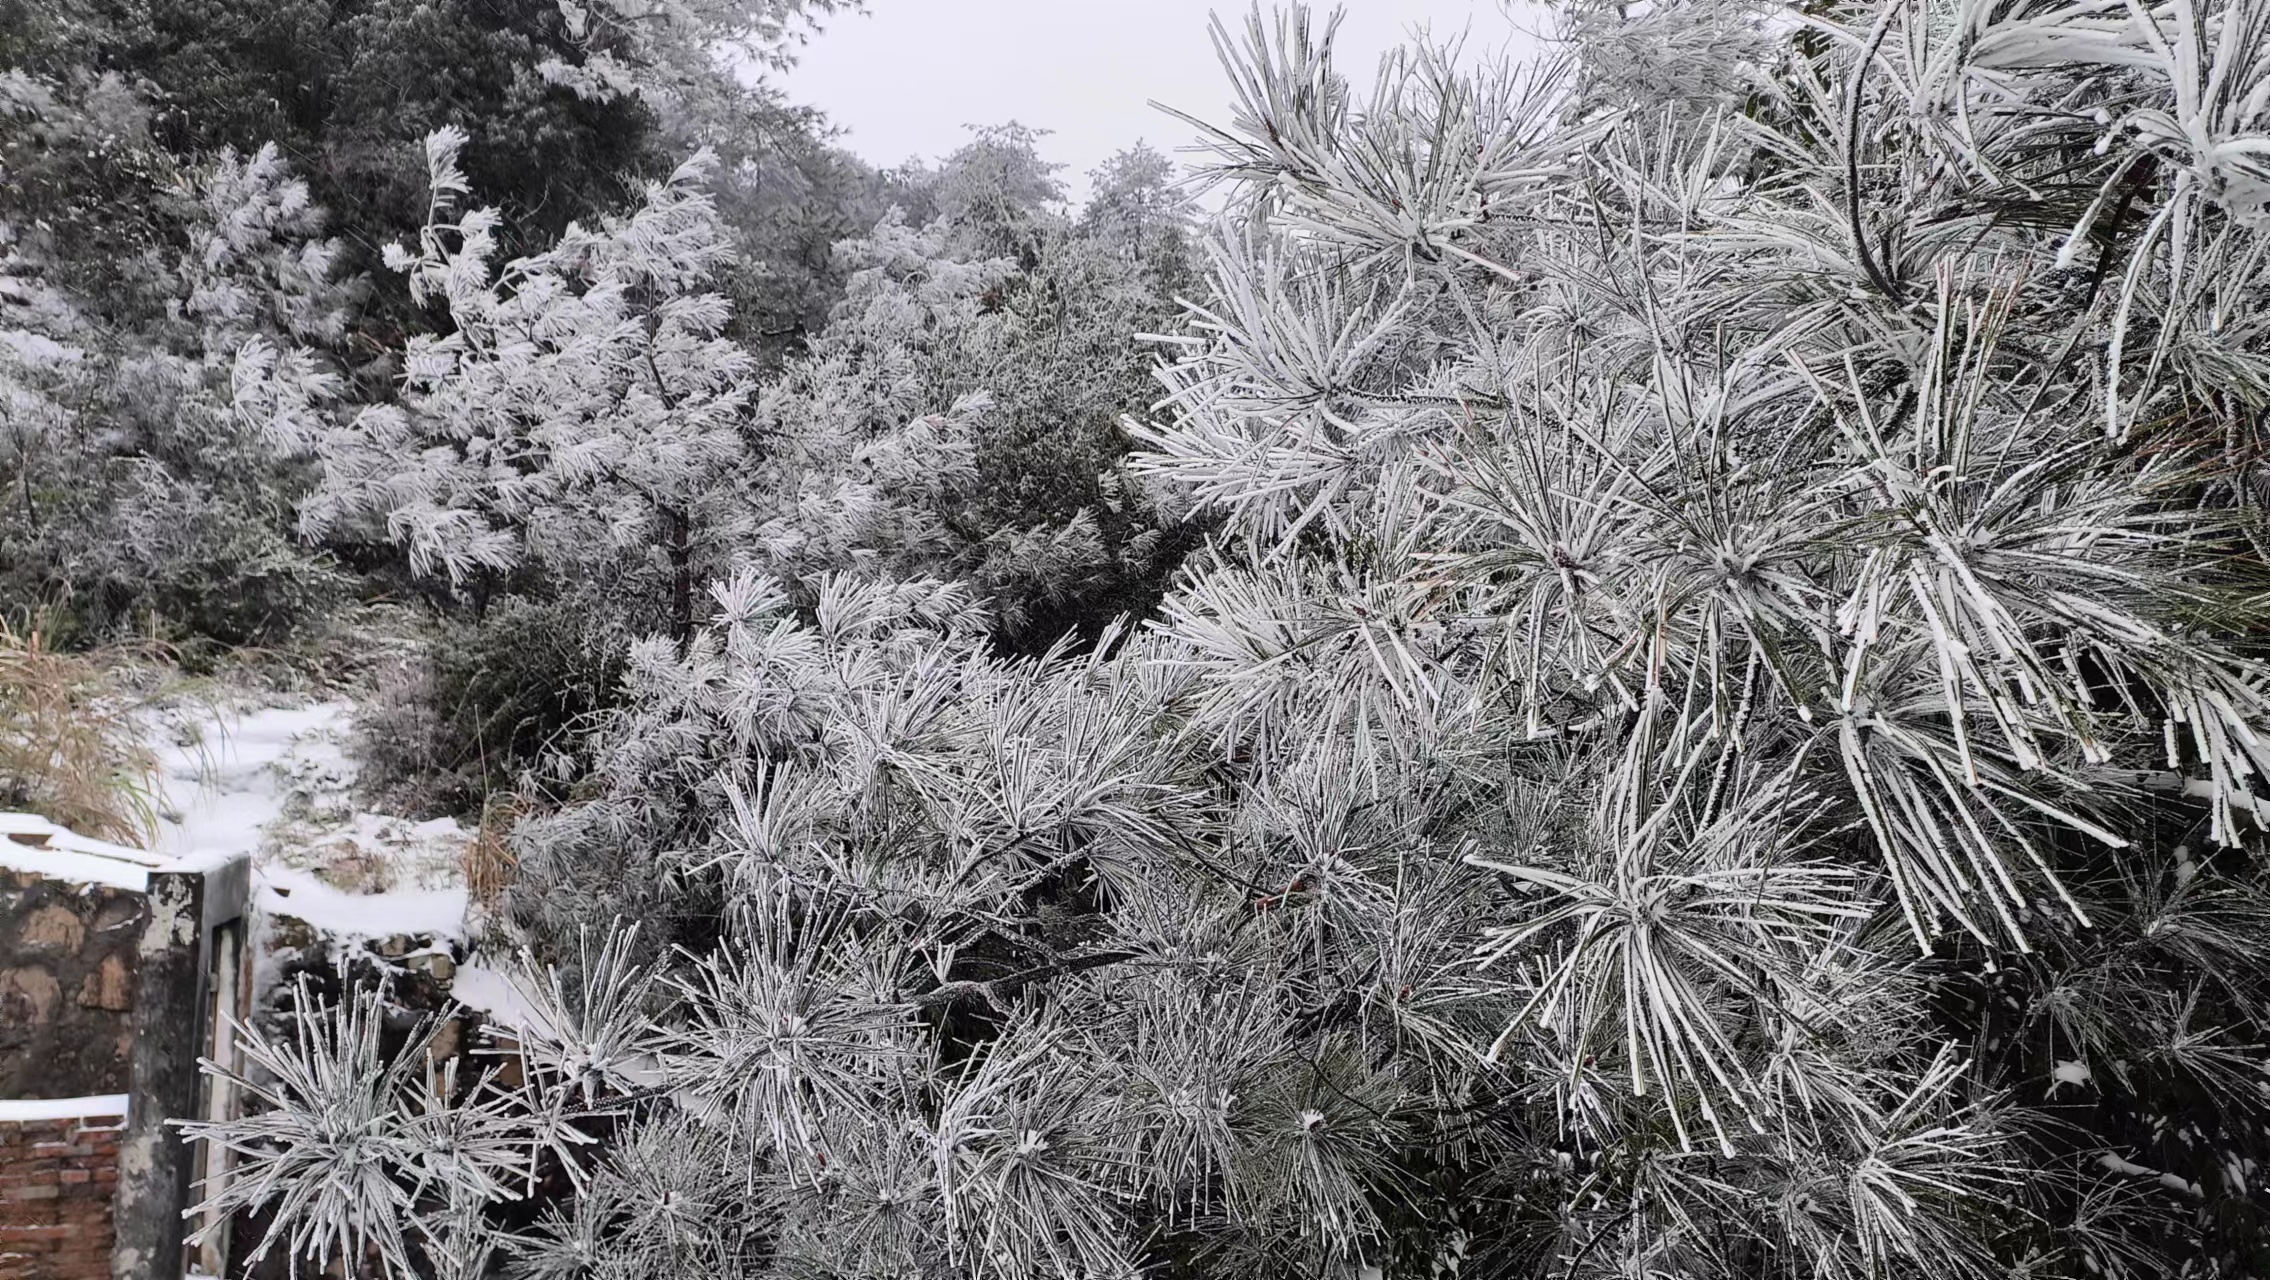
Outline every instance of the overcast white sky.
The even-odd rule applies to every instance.
[[[847,146],[873,164],[892,165],[916,156],[935,160],[969,139],[966,126],[1018,122],[1053,132],[1043,143],[1044,156],[1068,166],[1062,173],[1077,200],[1086,194],[1085,173],[1140,138],[1170,154],[1190,141],[1188,126],[1145,105],[1153,98],[1207,119],[1225,119],[1229,92],[1207,32],[1208,14],[1218,8],[1234,34],[1242,29],[1244,0],[870,0],[866,15],[838,15],[811,41],[783,83],[791,99],[821,108],[847,131]],[[1378,57],[1422,22],[1446,37],[1471,24],[1467,53],[1511,48],[1517,56],[1534,47],[1493,0],[1354,0],[1335,44],[1335,64],[1359,86],[1367,84]]]

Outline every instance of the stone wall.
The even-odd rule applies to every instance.
[[[117,1173],[117,1148],[122,1116],[0,1122],[0,1275],[12,1280],[111,1280],[112,1194]]]
[[[61,882],[0,868],[0,1099],[44,1099],[120,1093],[128,1089],[135,951],[147,909],[144,896],[127,889]]]

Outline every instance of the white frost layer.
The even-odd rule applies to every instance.
[[[320,932],[341,939],[364,939],[423,934],[452,938],[462,936],[469,900],[467,889],[459,887],[364,894],[346,892],[323,881],[311,872],[272,864],[256,870],[255,901],[264,914],[298,919]]]
[[[0,330],[0,345],[10,349],[24,363],[35,367],[73,364],[84,357],[83,349],[62,344],[26,329],[12,329]]]
[[[2171,1172],[2158,1171],[2129,1161],[2111,1152],[2099,1156],[2099,1164],[2110,1171],[2135,1177],[2154,1179],[2165,1188],[2193,1198],[2203,1198],[2203,1193],[2199,1185]]]
[[[484,1014],[492,1027],[554,1040],[569,1039],[535,1003],[513,975],[475,959],[457,967],[451,986],[451,996],[460,1004]],[[629,1059],[612,1061],[606,1070],[620,1082],[638,1089],[659,1089],[667,1079],[658,1060],[646,1055],[637,1055]],[[671,1092],[680,1105],[698,1113],[709,1114],[713,1111],[685,1089]]]
[[[15,1123],[71,1119],[124,1117],[128,1111],[128,1094],[115,1094],[51,1099],[0,1100],[0,1123]]]

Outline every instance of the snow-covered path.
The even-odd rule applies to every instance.
[[[226,713],[190,721],[187,734],[160,733],[153,745],[160,759],[163,815],[153,843],[154,851],[177,855],[196,853],[259,854],[264,832],[283,816],[289,766],[302,763],[331,766],[344,776],[350,771],[342,743],[352,709],[350,703],[334,701],[294,707],[261,707],[242,714]]]
[[[162,816],[152,848],[166,854],[247,854],[253,858],[255,903],[262,915],[295,917],[334,939],[382,937],[395,934],[462,935],[467,905],[459,858],[471,834],[449,818],[420,822],[360,810],[353,803],[354,765],[344,749],[354,707],[345,700],[242,709],[179,708],[154,727],[152,746],[160,759]]]
[[[168,855],[250,855],[255,929],[264,935],[280,917],[306,924],[327,950],[344,946],[359,952],[390,939],[419,939],[420,953],[455,952],[453,997],[503,1026],[546,1026],[548,1021],[512,975],[510,963],[482,956],[477,926],[470,923],[462,860],[473,834],[453,819],[416,820],[361,810],[355,803],[355,762],[346,751],[355,707],[344,700],[287,705],[177,706],[152,723],[150,743],[161,762],[161,823],[151,848]],[[273,959],[263,944],[256,980],[264,992],[276,979]]]

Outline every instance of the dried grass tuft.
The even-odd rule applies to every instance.
[[[150,840],[157,826],[156,758],[148,747],[132,701],[112,674],[116,668],[145,654],[75,654],[50,649],[37,628],[21,632],[0,620],[0,809],[30,811],[85,835],[129,844]]]
[[[471,900],[484,907],[494,907],[512,880],[518,860],[509,843],[509,836],[515,825],[535,807],[525,797],[512,793],[491,796],[484,804],[474,839],[467,844],[463,857],[464,877]]]

